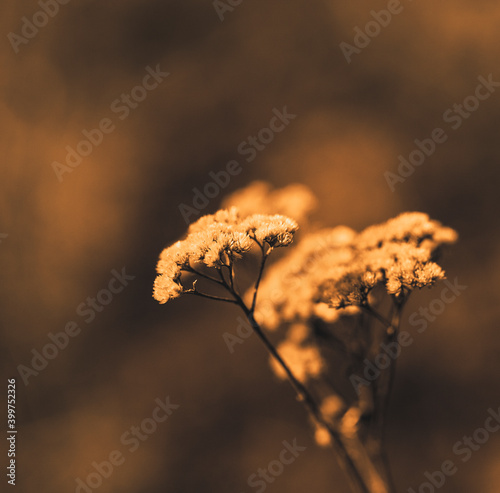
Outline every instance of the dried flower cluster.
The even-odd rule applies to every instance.
[[[358,233],[348,227],[340,226],[306,233],[303,239],[265,272],[266,259],[275,248],[290,246],[298,228],[297,221],[304,221],[317,202],[311,192],[300,184],[274,191],[267,183],[255,182],[246,189],[235,193],[225,201],[227,209],[201,218],[189,227],[186,237],[167,248],[160,255],[154,287],[154,298],[162,304],[185,293],[238,304],[269,352],[271,367],[279,379],[288,379],[309,411],[318,445],[335,445],[342,463],[359,491],[374,493],[394,492],[386,462],[382,458],[384,420],[393,375],[394,361],[380,371],[373,385],[362,379],[363,365],[380,358],[383,344],[396,344],[403,306],[413,290],[432,285],[446,275],[436,262],[442,246],[456,241],[457,233],[419,212],[404,213],[382,224],[371,226]],[[245,296],[241,296],[236,286],[235,262],[246,253],[255,251],[262,256],[256,280]],[[329,373],[333,353],[346,359],[343,367],[357,394],[347,391],[345,383],[338,388]],[[196,282],[201,278],[210,281],[230,295],[226,298],[199,291]],[[262,329],[274,330],[286,327],[284,338],[276,345],[271,343]],[[376,302],[384,292],[391,305],[387,318],[380,312]],[[186,275],[196,277],[191,286],[187,286]]]
[[[326,276],[325,267],[330,274],[335,266],[348,261],[353,257],[350,246],[355,236],[355,232],[347,227],[338,227],[309,234],[285,257],[270,267],[260,287],[259,293],[261,307],[256,313],[257,320],[268,330],[273,330],[285,323],[309,321],[313,317],[318,316],[332,322],[338,318],[341,312],[332,308],[325,303],[320,303],[318,296],[319,282]]]
[[[436,280],[444,278],[444,271],[433,261],[441,245],[456,241],[456,232],[430,219],[425,213],[404,213],[380,225],[372,226],[357,234],[351,229],[344,227],[323,230],[308,236],[287,256],[271,267],[261,286],[260,295],[266,302],[266,307],[258,321],[269,329],[273,329],[285,322],[307,321],[316,316],[332,323],[343,312],[334,309],[361,306],[367,302],[369,293],[377,284],[383,284],[389,294],[402,299],[413,289],[432,285]]]
[[[210,268],[219,269],[224,266],[228,267],[256,244],[262,247],[274,248],[287,246],[292,242],[294,234],[298,228],[297,223],[289,218],[281,215],[266,215],[256,214],[242,218],[235,207],[228,210],[221,210],[215,214],[202,217],[190,226],[186,237],[162,251],[157,267],[158,275],[154,284],[154,298],[162,304],[185,293],[196,291],[195,285],[187,290],[183,285],[181,279],[183,273],[197,273],[195,269],[198,263]]]

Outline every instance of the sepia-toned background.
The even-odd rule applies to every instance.
[[[307,448],[266,490],[270,492],[348,492],[348,486],[332,452],[315,446],[304,409],[296,403],[291,387],[277,381],[268,367],[265,351],[253,336],[230,352],[222,334],[236,332],[238,311],[199,299],[181,299],[161,307],[151,297],[157,256],[164,246],[182,236],[187,226],[179,205],[193,206],[193,187],[202,190],[229,161],[238,160],[243,170],[201,212],[215,212],[225,195],[259,178],[280,187],[297,181],[311,188],[321,203],[314,220],[327,225],[345,224],[358,230],[407,210],[423,211],[459,232],[460,240],[442,260],[449,278],[467,287],[399,357],[387,439],[398,491],[418,490],[427,473],[438,470],[446,459],[453,459],[459,469],[438,491],[497,493],[500,486],[500,433],[494,434],[465,463],[453,451],[454,444],[484,426],[490,408],[499,412],[499,282],[500,86],[455,126],[442,118],[445,112],[474,93],[481,76],[499,82],[500,8],[494,1],[401,1],[401,10],[348,62],[339,44],[353,44],[356,26],[363,30],[375,12],[387,8],[388,2],[245,0],[219,15],[211,1],[69,0],[25,44],[12,41],[42,8],[36,1],[3,2],[0,8],[1,118],[0,234],[2,389],[8,378],[17,378],[17,487],[20,492],[63,493],[77,491],[77,479],[85,479],[117,449],[125,460],[93,491],[125,493],[196,492],[239,493],[258,491],[247,484],[248,477],[277,458],[286,439]],[[406,157],[439,126],[448,137],[410,176],[390,187],[385,172],[398,173],[399,155]],[[237,150],[241,143],[268,125],[274,111],[285,108],[297,117],[250,161]],[[123,435],[152,415],[157,402],[167,398],[180,407],[135,449],[123,443]],[[68,146],[74,149],[105,118],[115,126],[76,167],[56,172],[54,162],[64,165]],[[81,330],[36,374],[22,377],[18,365],[26,366],[73,320]],[[113,272],[123,270],[135,278],[100,311],[82,316],[81,304],[108,286]],[[148,68],[157,69],[170,74],[125,116],[113,102],[142,84]],[[440,285],[413,295],[402,326],[409,329],[408,316],[440,295]],[[7,463],[4,443],[1,464]]]

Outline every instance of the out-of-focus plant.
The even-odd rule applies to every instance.
[[[157,267],[158,274],[154,286],[154,298],[162,304],[185,293],[240,306],[270,355],[271,367],[278,377],[289,381],[309,412],[318,445],[334,447],[341,465],[348,475],[353,490],[365,493],[395,493],[383,441],[387,405],[394,377],[395,358],[385,357],[386,362],[370,382],[363,378],[365,365],[377,361],[386,347],[398,347],[398,334],[403,307],[414,289],[430,286],[445,277],[443,269],[436,263],[442,246],[456,241],[457,233],[419,212],[404,213],[383,224],[372,226],[359,233],[343,226],[307,233],[299,243],[265,272],[267,260],[276,248],[291,246],[298,223],[285,213],[304,222],[314,203],[313,195],[300,185],[273,192],[266,184],[258,183],[228,199],[226,206],[236,204],[242,208],[232,207],[201,218],[190,226],[186,237],[162,251]],[[244,256],[252,256],[257,252],[260,258],[255,278],[246,294],[239,292],[236,263]],[[284,328],[285,338],[275,346],[266,333]]]

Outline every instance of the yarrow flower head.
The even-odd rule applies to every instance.
[[[320,303],[318,299],[318,279],[322,279],[326,268],[330,273],[333,266],[349,262],[353,257],[353,252],[350,246],[356,234],[352,229],[341,226],[340,227],[325,229],[308,235],[286,256],[271,266],[260,287],[261,308],[256,314],[258,321],[269,330],[273,330],[283,323],[289,323],[307,321],[316,317],[333,322],[339,318],[343,312],[332,308],[326,303]]]
[[[379,247],[383,244],[390,242],[400,243],[404,242],[416,246],[422,246],[430,250],[435,250],[441,245],[455,243],[458,237],[457,233],[453,229],[444,226],[437,221],[431,220],[427,214],[419,212],[405,212],[382,224],[371,226],[362,231],[358,236],[357,241],[359,248],[374,248]]]
[[[363,306],[374,287],[381,284],[385,286],[387,292],[399,299],[403,299],[412,289],[428,286],[445,277],[444,271],[435,261],[442,245],[453,243],[457,238],[457,232],[430,219],[426,214],[416,212],[403,214],[382,224],[369,227],[360,233],[344,227],[322,230],[305,238],[289,254],[270,269],[262,284],[260,296],[267,300],[265,318],[258,320],[270,330],[285,322],[307,321],[317,317],[329,322],[335,321],[340,314],[353,312],[340,311],[335,315],[336,309]]]
[[[182,273],[196,273],[194,269],[198,263],[206,267],[219,269],[224,266],[229,267],[239,258],[257,244],[262,248],[271,249],[277,247],[287,246],[292,242],[294,233],[299,229],[297,223],[288,217],[277,215],[253,215],[243,219],[235,207],[227,210],[221,210],[214,214],[202,217],[190,226],[186,237],[163,250],[160,256],[157,266],[158,275],[154,284],[154,298],[161,303],[165,303],[171,299],[175,298],[186,292],[193,292],[194,288],[186,289],[181,282]]]
[[[442,226],[439,222],[429,219],[427,214],[415,212],[413,213],[404,213],[380,225],[372,226],[359,233],[352,244],[353,258],[349,263],[344,265],[320,284],[320,299],[327,302],[334,307],[343,307],[351,305],[362,305],[366,303],[371,290],[378,284],[384,284],[388,293],[401,300],[414,289],[432,285],[438,280],[446,278],[442,268],[434,262],[442,245],[455,242],[458,234],[450,228]]]
[[[288,246],[293,240],[293,234],[297,231],[298,227],[297,223],[293,220],[285,216],[279,215],[273,215],[271,216],[259,214],[255,214],[247,218],[242,225],[248,235],[261,244],[267,243],[271,247],[275,247]]]

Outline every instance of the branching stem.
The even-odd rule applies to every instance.
[[[212,295],[205,293],[200,292],[195,290],[196,289],[192,289],[190,290],[186,290],[185,292],[186,294],[190,294],[201,297],[217,301],[219,301],[231,303],[236,303],[238,302],[234,299],[225,298]]]
[[[238,303],[250,322],[254,331],[264,344],[268,351],[285,372],[290,383],[298,395],[299,399],[303,403],[319,425],[328,430],[337,451],[353,484],[361,493],[370,493],[370,489],[367,487],[363,478],[347,451],[342,439],[341,434],[330,425],[323,417],[315,401],[307,389],[295,376],[289,367],[282,358],[274,346],[269,340],[262,330],[259,324],[255,321],[254,317],[253,310],[248,308],[243,302]]]
[[[194,285],[187,293],[213,300],[237,304],[243,310],[253,329],[272,357],[284,371],[298,398],[305,406],[317,424],[327,430],[340,460],[347,473],[354,491],[362,493],[389,493],[390,488],[380,476],[365,452],[361,450],[362,445],[357,438],[347,437],[324,417],[317,403],[305,385],[297,379],[293,372],[267,337],[255,319],[255,312],[258,289],[261,281],[267,258],[273,248],[266,249],[264,245],[255,240],[261,250],[262,255],[258,275],[255,282],[253,295],[250,307],[247,306],[235,288],[233,266],[231,260],[223,266],[228,268],[228,280],[224,274],[221,266],[218,270],[219,279],[214,278],[190,267],[188,271],[217,284],[225,289],[233,298],[224,298],[197,291]],[[366,310],[385,325],[388,334],[392,325],[373,309],[367,305]]]
[[[200,277],[215,283],[219,285],[224,285],[221,281],[199,271],[190,266],[186,267],[185,266],[185,270],[190,273],[194,274]]]

